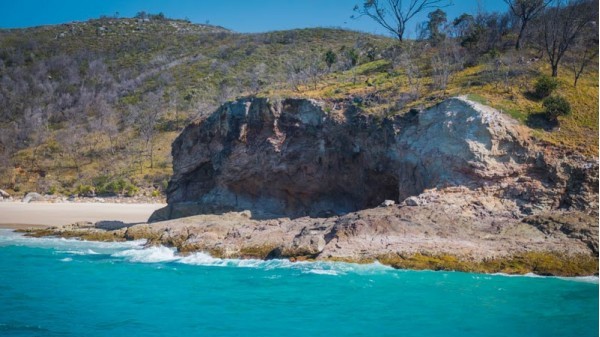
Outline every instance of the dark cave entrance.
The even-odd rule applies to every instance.
[[[400,196],[399,189],[399,180],[396,174],[376,172],[369,172],[364,182],[365,188],[364,200],[362,201],[360,209],[369,208],[378,206],[386,200],[393,200],[398,204]]]

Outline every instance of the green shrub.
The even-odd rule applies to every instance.
[[[123,178],[118,178],[105,176],[101,176],[94,179],[95,190],[97,194],[102,195],[119,195],[132,196],[138,193],[139,189],[127,179]]]
[[[122,178],[119,179],[110,181],[105,185],[105,189],[107,193],[118,194],[123,194],[126,186],[129,183]]]
[[[558,96],[547,97],[543,102],[543,106],[546,118],[550,121],[557,121],[558,116],[568,115],[572,111],[569,102],[565,98]]]
[[[51,185],[53,186],[50,186],[46,192],[47,194],[52,195],[56,194],[58,191],[57,187],[55,185]]]
[[[124,195],[128,197],[131,197],[135,195],[139,192],[139,188],[134,185],[130,183],[129,183],[125,186],[124,191]]]
[[[534,95],[540,99],[547,97],[557,88],[558,82],[553,78],[546,76],[542,76],[536,81]]]
[[[81,184],[77,186],[74,193],[80,196],[87,197],[95,196],[95,189],[94,187],[90,185]]]

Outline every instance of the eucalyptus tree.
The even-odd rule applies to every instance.
[[[588,28],[597,24],[598,14],[598,5],[597,1],[591,0],[553,0],[552,6],[547,8],[542,19],[540,35],[538,39],[545,50],[547,59],[550,64],[553,78],[558,76],[558,68],[565,55],[568,51],[572,50],[578,39],[589,30]]]
[[[444,0],[411,0],[405,3],[401,0],[364,0],[361,6],[357,5],[354,8],[354,12],[358,14],[352,18],[356,18],[366,16],[372,19],[402,42],[406,31],[407,23],[419,13],[427,9],[431,9],[449,6],[451,4]]]
[[[509,7],[510,12],[518,18],[520,23],[519,32],[516,42],[515,47],[518,51],[521,47],[521,42],[523,38],[526,28],[529,22],[531,21],[547,7],[553,0],[503,0]]]

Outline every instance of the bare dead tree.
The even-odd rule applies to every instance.
[[[285,64],[288,83],[291,84],[292,88],[296,91],[300,91],[300,85],[304,84],[305,76],[304,70],[305,66],[303,59],[299,57],[295,57],[288,60],[286,60]]]
[[[515,49],[518,50],[521,48],[521,43],[524,33],[529,22],[531,21],[547,7],[553,0],[503,0],[509,7],[511,13],[519,18],[520,23],[519,32],[516,42]]]
[[[554,6],[548,8],[545,16],[543,19],[543,29],[541,33],[541,40],[552,70],[552,77],[558,76],[558,67],[565,54],[572,46],[576,40],[584,30],[587,25],[592,24],[598,18],[598,9],[597,2],[590,0],[553,0]]]
[[[304,70],[307,76],[313,84],[313,89],[316,90],[319,81],[324,71],[324,63],[321,58],[318,54],[311,54],[306,61],[306,66]]]
[[[572,49],[565,58],[569,66],[573,73],[574,79],[573,87],[576,87],[579,79],[588,65],[589,65],[595,60],[597,60],[599,48],[598,29],[598,25],[594,22],[586,26],[586,31],[575,43]]]
[[[146,152],[150,161],[150,169],[154,168],[154,142],[157,131],[156,128],[164,112],[163,91],[159,89],[159,91],[146,94],[144,97],[142,105],[132,107],[133,113],[137,115],[136,121],[139,133],[144,143]]]
[[[250,78],[249,89],[252,95],[256,95],[263,87],[267,83],[265,79],[267,72],[267,67],[265,63],[259,63],[248,71],[248,77]]]
[[[402,0],[364,0],[362,6],[356,5],[353,11],[358,14],[352,18],[358,18],[363,16],[367,16],[391,33],[397,37],[400,42],[402,42],[406,31],[407,23],[419,13],[427,9],[437,8],[449,6],[451,4],[443,0],[412,0],[408,1],[408,5],[405,7]]]
[[[462,63],[460,61],[462,57],[454,41],[448,40],[444,40],[440,45],[436,52],[431,59],[431,64],[433,83],[434,88],[443,90],[445,96],[446,93],[447,86],[451,79],[452,75],[462,67]]]
[[[406,75],[410,92],[411,99],[418,99],[420,95],[422,84],[422,73],[418,57],[423,50],[419,44],[407,44],[400,54],[395,65],[403,69]]]

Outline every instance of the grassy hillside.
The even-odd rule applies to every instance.
[[[171,171],[170,144],[182,128],[191,120],[212,112],[221,103],[243,95],[311,97],[325,100],[333,113],[344,104],[355,104],[365,113],[382,118],[429,106],[449,96],[468,95],[473,99],[492,105],[532,128],[532,134],[540,140],[588,155],[598,156],[598,64],[590,65],[575,88],[568,68],[561,68],[555,93],[567,98],[572,106],[572,114],[559,119],[559,126],[550,125],[541,118],[542,102],[531,95],[535,81],[550,70],[538,51],[527,50],[517,53],[508,47],[477,53],[449,43],[434,46],[427,42],[407,42],[400,48],[395,40],[356,32],[332,29],[307,29],[256,34],[238,34],[217,26],[197,25],[185,21],[154,18],[149,20],[133,19],[102,19],[62,25],[0,31],[0,188],[19,193],[35,190],[44,193],[87,194],[91,191],[107,194],[162,194]],[[336,53],[336,60],[328,68],[323,59],[327,49]]]
[[[234,33],[219,27],[192,24],[176,20],[103,19],[63,25],[0,31],[0,187],[20,193],[33,190],[69,194],[95,189],[107,190],[101,186],[106,181],[135,186],[150,193],[154,190],[161,193],[171,172],[170,144],[177,134],[190,120],[212,112],[219,104],[238,96],[254,94],[266,86],[277,88],[286,85],[290,63],[307,55],[320,55],[328,48],[352,47],[357,43],[383,45],[390,42],[386,38],[333,29],[309,29],[246,35]]]
[[[445,98],[460,95],[467,95],[469,99],[491,106],[509,115],[531,129],[532,136],[541,141],[550,144],[567,148],[588,156],[598,156],[598,114],[599,108],[598,65],[593,65],[579,81],[577,87],[573,86],[573,74],[566,68],[557,77],[558,86],[553,95],[565,97],[571,105],[572,110],[569,115],[560,117],[558,125],[553,125],[545,121],[543,114],[542,99],[532,97],[536,80],[550,73],[550,68],[542,59],[519,66],[507,80],[496,77],[490,77],[489,64],[485,63],[457,70],[451,77],[446,89],[436,89],[432,84],[431,74],[423,74],[421,78],[421,87],[416,98],[409,98],[414,91],[414,85],[410,85],[404,70],[393,67],[386,59],[360,64],[355,70],[340,72],[324,76],[316,89],[309,85],[302,87],[302,91],[282,90],[271,92],[281,96],[288,95],[319,99],[329,99],[333,106],[336,101],[350,98],[368,102],[360,105],[365,112],[383,116],[402,114],[413,108],[421,109],[435,104]]]

